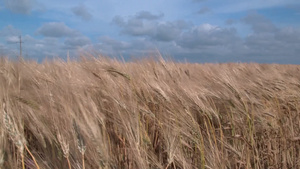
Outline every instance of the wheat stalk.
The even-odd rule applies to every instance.
[[[6,105],[3,101],[3,108],[4,124],[7,131],[10,137],[10,138],[18,149],[21,156],[22,166],[23,169],[25,169],[24,158],[24,150],[25,138],[20,134],[15,125],[15,124],[12,119],[7,112],[6,107]]]
[[[18,149],[20,153],[22,161],[22,168],[25,169],[24,156],[24,147],[28,153],[29,153],[33,160],[37,168],[38,169],[39,169],[39,167],[35,159],[35,158],[28,148],[26,144],[26,140],[24,136],[18,130],[16,126],[16,125],[13,120],[7,112],[6,105],[3,101],[3,108],[4,122],[6,130],[7,130],[10,137],[10,138]]]
[[[64,156],[67,160],[69,169],[71,169],[71,165],[69,159],[69,145],[66,140],[62,137],[60,133],[58,133],[57,136],[59,142],[63,151],[64,155]]]
[[[75,120],[73,120],[73,125],[74,129],[77,139],[77,143],[78,149],[82,156],[82,161],[83,169],[85,169],[84,155],[86,150],[85,142],[80,130],[80,129]]]

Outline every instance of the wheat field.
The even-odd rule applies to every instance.
[[[27,60],[13,61],[3,57],[0,60],[0,168],[7,169],[27,168],[56,169],[171,169],[255,169],[300,168],[300,65],[290,65],[245,63],[207,64],[178,63],[157,58],[139,60],[130,62],[124,62],[103,57],[86,57],[79,60],[63,61],[58,59],[41,63]]]

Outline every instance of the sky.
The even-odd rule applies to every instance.
[[[242,62],[274,63],[287,64],[300,64],[300,0],[294,0],[174,0],[129,0],[125,1],[115,0],[21,0],[0,0],[0,55],[15,58],[19,55],[19,37],[22,36],[22,54],[24,58],[41,61],[47,58],[59,57],[65,59],[68,52],[70,57],[76,58],[80,55],[88,53],[128,59],[152,56],[160,54],[165,57],[169,57],[176,61],[205,63]]]

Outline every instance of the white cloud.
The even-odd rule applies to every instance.
[[[35,44],[34,46],[37,48],[43,48],[45,46],[42,44]]]
[[[19,42],[19,37],[17,36],[9,36],[6,38],[6,42],[9,43],[15,43]]]
[[[221,29],[216,26],[212,25],[208,23],[205,23],[201,25],[194,28],[194,29],[198,29],[196,30],[201,31],[208,32],[216,30],[220,30]]]

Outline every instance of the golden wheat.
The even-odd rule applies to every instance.
[[[0,58],[0,99],[2,100],[1,131],[4,136],[0,143],[0,167],[5,168],[41,168],[45,169],[60,168],[99,168],[103,169],[116,168],[132,169],[136,168],[183,169],[206,168],[300,168],[299,122],[300,118],[300,65],[259,64],[252,63],[204,64],[178,63],[165,61],[161,58],[141,60],[127,63],[103,57],[83,57],[80,61],[67,61],[55,60],[42,63],[26,61],[15,62],[4,58]]]

